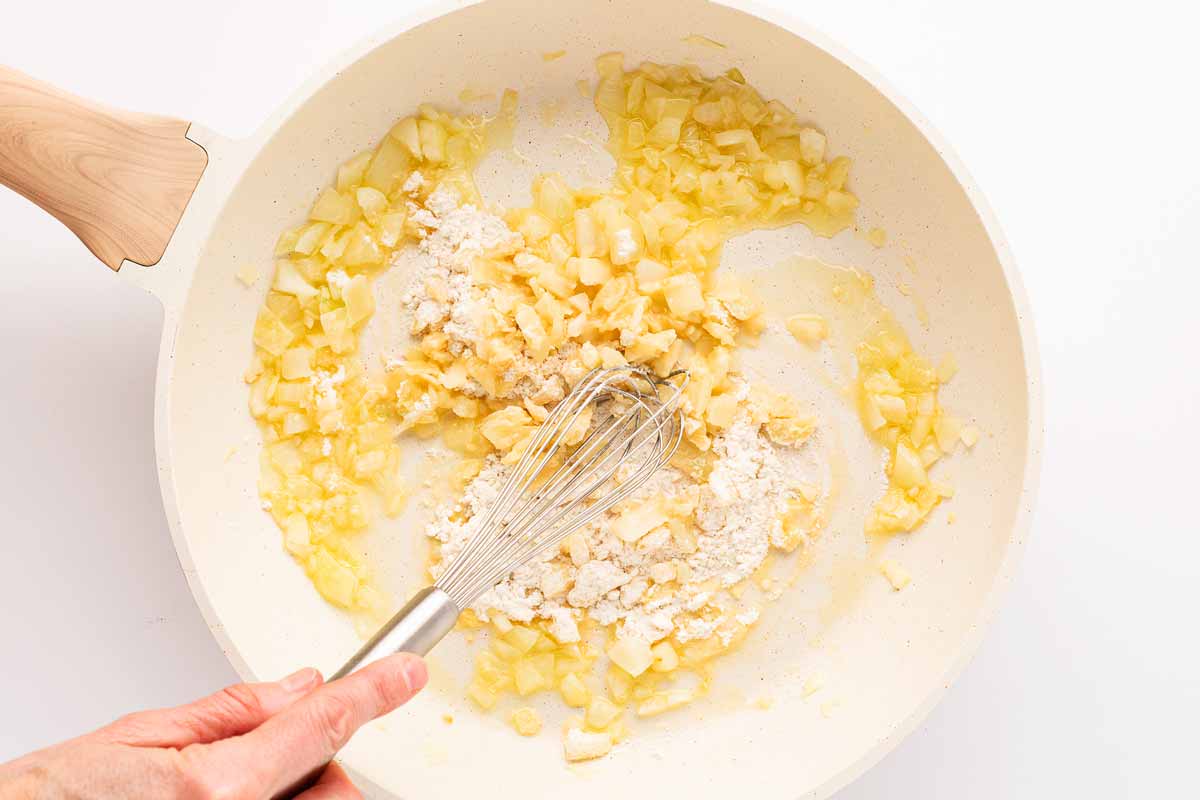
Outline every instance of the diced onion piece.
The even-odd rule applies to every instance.
[[[575,201],[570,188],[561,177],[555,174],[540,175],[534,182],[533,189],[536,207],[549,218],[558,222],[563,222],[572,218],[575,211]]]
[[[927,486],[928,480],[924,466],[918,454],[902,440],[897,444],[892,466],[892,479],[896,485],[904,489]]]
[[[352,225],[358,218],[358,207],[353,197],[347,193],[342,193],[332,189],[325,189],[318,197],[309,215],[310,220],[326,222],[341,225]]]
[[[605,755],[612,749],[612,738],[606,733],[597,733],[587,732],[577,728],[569,728],[564,737],[564,755],[567,761],[578,761],[594,759]]]
[[[312,347],[293,347],[284,352],[281,361],[281,374],[285,380],[293,381],[308,377],[312,374],[312,363],[314,351]]]
[[[962,429],[962,424],[957,418],[944,414],[939,414],[933,422],[933,431],[939,447],[944,453],[951,453],[958,442]]]
[[[654,498],[645,502],[627,509],[620,514],[610,525],[610,531],[623,541],[628,542],[635,542],[656,528],[666,523],[668,518],[662,504]]]
[[[313,568],[314,580],[319,591],[334,604],[347,608],[352,607],[354,592],[359,582],[351,568],[337,559],[325,549],[318,549],[315,556],[316,562]]]
[[[281,431],[284,436],[294,436],[310,429],[310,422],[307,415],[297,412],[289,412],[284,414],[281,427]]]
[[[874,397],[876,406],[884,419],[893,424],[902,424],[908,420],[907,407],[903,397],[887,394],[879,394]]]
[[[661,282],[669,276],[669,270],[666,265],[654,260],[643,258],[636,265],[634,271],[635,280],[640,291],[644,293],[649,293],[655,291],[661,286]]]
[[[880,395],[869,393],[865,393],[862,398],[860,405],[862,420],[864,425],[868,431],[875,432],[883,428],[887,425],[887,421],[883,416],[879,408],[877,400]]]
[[[235,277],[247,287],[251,286],[257,281],[259,274],[257,267],[252,264],[245,264],[235,273]]]
[[[356,200],[368,223],[372,225],[377,225],[383,213],[389,207],[386,195],[378,189],[368,186],[359,188],[355,192]]]
[[[340,336],[347,331],[348,324],[346,310],[343,308],[337,308],[321,314],[319,318],[323,331],[328,335],[335,338]]]
[[[527,696],[545,687],[542,673],[534,665],[531,659],[522,659],[515,664],[513,670],[513,677],[518,694],[522,696]]]
[[[362,183],[363,174],[372,157],[371,153],[365,151],[339,167],[337,175],[336,187],[339,192],[345,192],[355,188]]]
[[[255,324],[253,338],[255,344],[274,356],[280,356],[296,337],[295,333],[267,307],[263,307],[260,311]]]
[[[667,352],[677,338],[676,332],[669,328],[656,333],[642,334],[634,339],[633,343],[628,346],[625,351],[625,357],[632,362],[645,362]]]
[[[673,276],[664,281],[664,295],[671,313],[680,316],[685,316],[702,311],[705,305],[699,280],[694,274],[686,273]]]
[[[397,123],[389,132],[389,136],[395,139],[404,145],[411,156],[419,159],[423,157],[419,130],[417,120],[411,116]]]
[[[617,78],[622,77],[623,71],[623,55],[619,52],[612,52],[601,55],[595,59],[595,66],[598,74],[603,78]]]
[[[644,245],[644,241],[640,231],[630,218],[622,217],[614,228],[610,229],[608,233],[608,247],[609,257],[613,264],[620,265],[632,263],[642,256]]]
[[[787,330],[798,341],[811,345],[815,345],[829,336],[829,326],[824,318],[815,314],[797,314],[788,317],[785,322]]]
[[[800,147],[800,158],[809,165],[817,165],[824,160],[826,144],[826,137],[820,132],[812,128],[803,128],[798,135]]]
[[[383,253],[371,235],[369,229],[360,224],[347,232],[346,246],[340,262],[346,266],[368,266],[381,264],[383,260]]]
[[[569,268],[572,263],[578,272],[579,282],[586,286],[596,286],[601,285],[612,278],[612,269],[608,262],[598,258],[587,257],[583,258],[568,259]]]
[[[276,273],[273,288],[281,292],[292,295],[303,301],[318,295],[318,290],[308,283],[300,274],[295,264],[288,260],[278,260],[276,264]]]
[[[899,591],[905,588],[911,581],[911,574],[902,566],[898,563],[892,560],[886,560],[880,564],[880,571],[892,586],[894,590]]]
[[[550,346],[546,330],[543,320],[533,307],[525,303],[517,307],[514,317],[518,327],[524,337],[535,360],[542,360],[549,354]]]
[[[632,695],[633,683],[633,678],[621,668],[614,665],[607,670],[605,677],[605,684],[609,693],[616,702],[622,704],[627,703]]]
[[[968,448],[972,448],[977,442],[980,436],[980,432],[978,428],[974,426],[967,426],[962,428],[960,435],[962,441]]]
[[[705,411],[705,419],[711,427],[718,429],[724,429],[730,426],[735,418],[738,407],[737,395],[733,393],[729,393],[712,397]]]
[[[343,290],[342,294],[346,309],[348,324],[352,327],[370,317],[375,309],[375,302],[370,283],[365,275],[356,275]]]
[[[350,231],[344,230],[334,236],[328,237],[322,245],[320,250],[320,254],[330,261],[335,262],[341,258],[347,246]]]
[[[498,701],[499,697],[497,693],[488,688],[483,684],[476,680],[468,685],[467,692],[468,696],[478,705],[484,710],[488,710],[495,706]]]
[[[570,673],[563,678],[559,687],[564,701],[568,706],[580,708],[588,704],[590,697],[590,693],[578,674]]]
[[[910,439],[916,446],[922,446],[931,429],[932,419],[931,415],[927,413],[918,413],[914,419],[909,434]]]
[[[311,552],[310,530],[307,519],[303,514],[293,513],[286,520],[284,525],[285,545],[288,551],[301,558],[307,557]]]
[[[404,209],[398,209],[386,213],[381,216],[376,227],[380,244],[389,248],[395,247],[399,242],[403,234],[403,230],[407,215]]]
[[[748,129],[725,130],[717,133],[713,137],[713,143],[722,148],[740,146],[744,149],[746,156],[751,160],[761,160],[764,155],[755,138],[753,132]]]
[[[606,652],[611,661],[632,677],[638,677],[650,667],[654,660],[649,644],[639,639],[619,638],[607,647]]]
[[[657,643],[650,648],[654,658],[652,665],[652,669],[657,672],[670,672],[677,668],[679,664],[679,657],[673,646],[668,641],[664,640]]]
[[[603,729],[609,726],[621,713],[621,709],[610,700],[604,697],[594,697],[587,706],[585,717],[587,725],[596,729]]]
[[[479,425],[479,430],[487,440],[500,450],[506,450],[512,447],[518,440],[524,436],[529,425],[532,421],[528,414],[520,406],[512,405],[494,412],[484,419]]]
[[[536,630],[523,626],[512,626],[510,630],[504,635],[504,640],[517,649],[522,654],[530,652],[538,641],[540,635]]]
[[[391,136],[385,137],[376,150],[362,180],[366,185],[386,195],[392,191],[404,178],[408,172],[410,155],[405,146]],[[358,195],[360,207],[362,197]],[[364,206],[363,211],[367,210]]]
[[[332,226],[326,222],[313,222],[302,228],[298,237],[292,248],[293,252],[304,255],[311,255],[324,240]]]
[[[446,160],[446,149],[447,133],[444,127],[436,121],[421,119],[418,124],[421,151],[426,161],[440,164]]]
[[[530,707],[522,707],[515,710],[512,715],[511,721],[515,730],[522,736],[533,736],[540,732],[543,724],[540,716],[536,710]]]
[[[853,194],[839,190],[829,190],[824,197],[824,203],[829,212],[834,215],[840,215],[847,214],[853,211],[858,207],[859,203],[857,199]]]
[[[653,564],[649,568],[649,574],[652,580],[657,583],[666,583],[676,578],[676,568],[671,562],[658,562]]]
[[[599,257],[604,255],[607,247],[607,241],[601,237],[597,220],[591,209],[579,209],[574,214],[575,249],[580,257]]]
[[[657,692],[637,704],[636,711],[637,715],[641,717],[653,716],[689,703],[695,698],[692,691],[685,689],[672,689],[664,692]]]

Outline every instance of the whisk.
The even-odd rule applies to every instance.
[[[432,585],[417,592],[331,679],[339,678],[385,656],[401,651],[425,655],[454,625],[461,611],[523,564],[556,545],[574,531],[596,519],[637,490],[672,457],[683,435],[678,406],[688,375],[680,371],[663,379],[639,366],[624,366],[592,370],[560,401],[532,437],[493,504],[485,512],[473,536]]]

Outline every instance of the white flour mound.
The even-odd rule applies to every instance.
[[[653,642],[674,634],[681,641],[708,637],[730,618],[748,626],[757,618],[757,609],[744,607],[727,589],[751,575],[764,561],[774,536],[779,536],[780,519],[796,476],[794,461],[800,451],[774,445],[747,417],[742,417],[712,443],[716,460],[706,483],[698,484],[674,468],[663,468],[628,503],[636,503],[654,496],[670,498],[686,493],[698,494],[694,524],[697,531],[695,552],[685,553],[664,526],[634,542],[624,542],[609,529],[617,514],[612,512],[581,531],[586,547],[573,546],[569,555],[554,549],[519,569],[471,606],[484,621],[495,611],[514,621],[547,620],[552,634],[561,642],[579,641],[578,623],[586,616],[603,625],[619,623],[621,635]],[[441,561],[434,571],[435,576],[458,555],[476,532],[483,513],[495,499],[508,474],[508,468],[492,457],[458,500],[440,507],[426,534],[442,543]],[[647,593],[665,564],[670,576],[681,562],[691,569],[691,576],[671,595]]]
[[[696,523],[701,532],[698,542],[700,548],[687,560],[696,581],[719,577],[722,586],[731,586],[751,574],[763,562],[771,541],[780,539],[781,520],[788,489],[784,467],[775,447],[748,419],[741,418],[724,433],[713,441],[713,449],[718,458],[702,490],[701,502],[696,514]]]
[[[448,336],[450,352],[456,356],[479,340],[477,323],[481,293],[472,280],[470,269],[475,256],[518,250],[525,244],[521,234],[512,230],[500,217],[482,210],[471,204],[460,204],[460,194],[451,187],[439,186],[425,200],[423,205],[409,201],[409,216],[423,233],[411,284],[401,298],[401,304],[413,314],[412,334],[419,335],[439,329]],[[428,289],[432,282],[445,287],[445,299],[432,297]],[[413,189],[405,183],[405,191],[417,191],[423,184],[423,180],[413,182]]]

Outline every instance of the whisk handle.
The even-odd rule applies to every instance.
[[[398,652],[406,652],[424,656],[452,629],[460,613],[459,609],[446,592],[436,587],[430,586],[419,591],[353,656],[329,679],[336,680],[373,662]]]

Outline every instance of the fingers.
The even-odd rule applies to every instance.
[[[330,763],[321,776],[316,785],[312,788],[297,795],[295,800],[362,800],[363,796],[355,786],[342,768],[337,763]]]
[[[290,788],[317,769],[323,767],[363,724],[394,709],[406,702],[426,684],[427,676],[425,664],[418,656],[398,654],[372,664],[359,671],[322,687],[244,735],[182,752],[192,768],[200,774],[242,775],[247,794],[272,797]]]
[[[246,733],[308,694],[322,682],[321,674],[314,669],[305,668],[277,682],[233,685],[193,703],[173,708],[159,709],[131,714],[98,731],[97,735],[108,741],[127,745],[149,747],[183,747],[190,744],[211,742]]]

